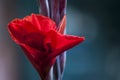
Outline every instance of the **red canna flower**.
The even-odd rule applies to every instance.
[[[26,16],[25,18],[21,19],[15,19],[11,22],[8,25],[8,29],[11,36],[14,41],[21,46],[25,53],[25,54],[39,73],[42,79],[43,80],[45,79],[49,72],[52,65],[54,64],[56,56],[60,55],[60,54],[66,50],[67,50],[84,41],[84,37],[80,37],[65,35],[62,34],[64,30],[63,31],[65,24],[65,16],[64,19],[62,21],[64,22],[62,23],[61,21],[60,27],[58,30],[57,27],[54,21],[53,21],[49,18],[41,15],[35,14],[30,15],[32,16]]]

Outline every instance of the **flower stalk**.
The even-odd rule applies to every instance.
[[[57,26],[61,23],[60,22],[65,14],[66,14],[66,10],[67,0],[39,0],[39,6],[40,4],[39,10],[40,8],[40,14],[41,14],[45,15],[49,17],[53,20],[55,21]],[[56,61],[53,68],[54,72],[54,76],[55,80],[62,80],[62,78],[66,62],[66,52],[63,52],[61,55],[57,56]],[[66,31],[63,31],[63,35],[64,33]]]
[[[45,16],[50,17],[50,13],[48,0],[38,0],[39,12],[41,14]]]

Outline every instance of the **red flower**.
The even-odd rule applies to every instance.
[[[47,75],[52,65],[54,64],[56,56],[57,56],[66,50],[70,49],[71,48],[81,42],[84,41],[84,37],[82,37],[70,36],[61,34],[63,31],[64,26],[65,22],[65,18],[63,21],[63,25],[61,22],[62,28],[61,26],[58,30],[55,23],[55,22],[50,19],[47,17],[41,15],[33,14],[30,16],[28,16],[22,19],[16,19],[9,23],[8,28],[9,31],[12,38],[15,42],[21,46],[24,51],[26,55],[32,63],[39,73],[42,79],[44,79]]]

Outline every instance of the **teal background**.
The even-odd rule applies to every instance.
[[[67,60],[66,67],[64,75],[63,80],[120,80],[120,33],[119,14],[120,14],[119,9],[119,1],[117,0],[68,0],[67,13],[67,34],[69,34],[81,36],[85,36],[86,40],[81,44],[75,47],[68,51],[67,52]],[[13,42],[11,42],[14,46],[15,49],[17,53],[17,64],[14,65],[18,65],[18,72],[17,72],[19,75],[17,80],[39,80],[39,77],[37,73],[30,63],[26,58],[24,55],[22,50]],[[38,9],[37,5],[36,0],[13,0],[12,4],[11,2],[10,4],[15,7],[14,10],[14,16],[11,16],[10,19],[16,18],[17,17],[21,18],[32,13],[38,13]]]

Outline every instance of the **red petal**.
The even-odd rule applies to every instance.
[[[51,56],[49,57],[55,57],[60,54],[66,50],[70,49],[71,48],[84,41],[84,37],[79,37],[73,36],[63,35],[55,31],[51,30],[47,35],[47,37],[45,39],[44,45],[46,49],[46,50],[51,51],[48,49],[51,49],[52,54],[48,54]],[[49,43],[49,47],[48,45]]]
[[[24,36],[28,35],[29,34],[34,32],[38,32],[38,30],[34,28],[34,26],[29,22],[18,19],[13,20],[11,23],[8,24],[8,28],[11,35],[14,41],[16,41],[16,43],[23,43],[24,41]]]
[[[53,21],[49,18],[48,17],[37,14],[33,14],[30,16],[28,16],[23,19],[33,24],[35,27],[36,28],[39,30],[41,30],[47,32],[52,29],[56,29],[56,25],[54,21]]]
[[[40,74],[41,78],[46,78],[46,77],[49,73],[51,67],[55,61],[55,58],[49,59],[48,56],[47,56],[43,53],[26,45],[21,45],[21,46],[25,53],[27,57],[31,62],[34,67],[35,67],[39,74]]]
[[[30,28],[26,29],[18,25],[14,26],[16,25],[9,25],[9,30],[11,34],[12,38],[16,43],[20,45],[24,44],[36,49],[43,51],[45,51],[43,43],[44,38],[45,34],[41,32],[35,31],[37,32],[33,31],[34,32],[30,31],[30,32],[26,30],[30,30],[28,29]]]
[[[47,17],[40,15],[32,14],[31,16],[27,16],[23,19],[16,19],[11,22],[11,24],[10,22],[8,26],[10,34],[11,34],[12,38],[16,43],[22,45],[20,44],[25,44],[37,49],[44,51],[45,51],[44,49],[43,42],[45,34],[50,30],[54,30],[56,26],[54,22],[50,19]]]

